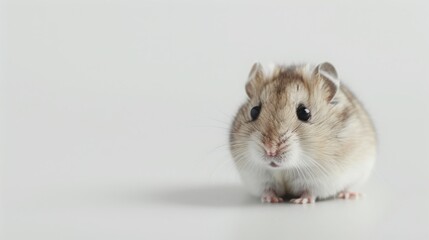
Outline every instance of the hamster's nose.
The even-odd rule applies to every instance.
[[[266,152],[269,157],[276,157],[278,154],[278,152],[276,151],[268,151]]]
[[[278,149],[276,145],[268,144],[264,144],[264,149],[267,155],[268,156],[270,157],[274,157],[278,155],[279,153]]]
[[[276,143],[265,143],[264,145],[264,149],[267,155],[267,156],[271,157],[275,157],[285,152],[286,150],[286,144],[284,143],[274,144]]]

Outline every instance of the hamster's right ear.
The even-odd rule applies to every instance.
[[[263,84],[264,79],[264,75],[263,66],[258,62],[254,63],[249,74],[248,81],[245,88],[246,90],[247,95],[251,98],[257,95],[259,91]]]

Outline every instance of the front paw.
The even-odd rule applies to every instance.
[[[271,189],[268,189],[264,191],[261,197],[261,201],[264,203],[280,203],[284,201],[282,197],[277,196],[277,195],[275,191]]]
[[[312,196],[312,195],[307,192],[305,192],[298,198],[294,198],[290,200],[291,203],[300,204],[316,203],[315,202],[316,198]]]
[[[363,194],[362,193],[346,191],[342,191],[337,194],[337,198],[346,199],[355,199],[363,196]]]
[[[311,197],[302,197],[298,198],[295,198],[290,200],[291,203],[300,204],[315,203],[315,198]]]

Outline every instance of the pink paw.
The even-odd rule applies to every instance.
[[[338,193],[337,197],[343,199],[355,199],[361,197],[362,195],[361,193],[355,192],[342,191]]]
[[[277,196],[277,195],[274,191],[274,190],[269,189],[264,192],[261,197],[261,201],[264,203],[280,203],[284,201],[283,198]]]
[[[315,203],[315,198],[308,196],[302,196],[299,198],[291,199],[290,201],[291,203],[300,204]]]
[[[315,197],[311,196],[306,190],[299,198],[294,198],[290,200],[291,203],[300,204],[314,203],[315,201]]]

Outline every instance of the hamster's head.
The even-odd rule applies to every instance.
[[[246,87],[246,92],[249,98],[246,103],[242,105],[233,123],[230,134],[230,147],[237,165],[246,166],[252,166],[256,165],[271,169],[283,169],[309,166],[310,162],[306,162],[305,158],[314,158],[315,154],[323,154],[324,143],[331,138],[334,133],[330,125],[336,121],[338,104],[339,83],[335,68],[329,63],[323,63],[316,66],[305,65],[289,66],[273,66],[269,70],[256,62],[251,69]]]

